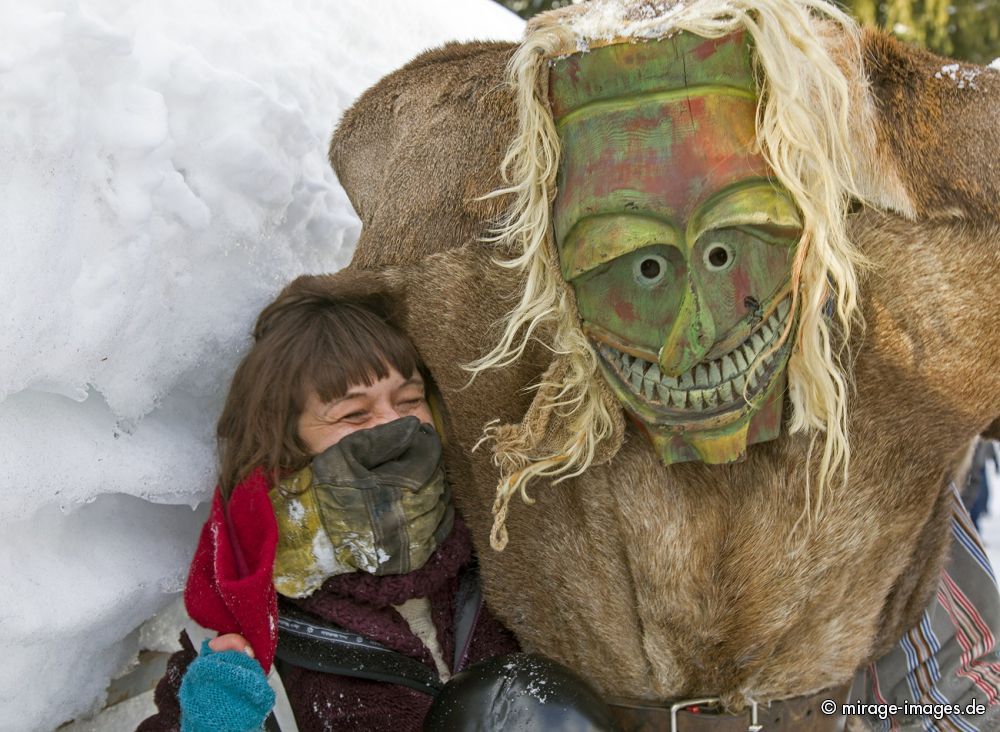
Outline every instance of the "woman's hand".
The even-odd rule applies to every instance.
[[[229,633],[217,637],[209,642],[209,648],[214,652],[220,652],[229,650],[242,651],[252,658],[256,658],[254,652],[251,646],[243,636],[237,633]]]
[[[216,639],[221,644],[237,643],[237,647],[214,652],[207,640],[203,642],[200,654],[188,667],[182,679],[178,695],[181,714],[181,732],[255,732],[261,729],[275,701],[275,695],[260,664],[247,653],[249,646],[241,635],[229,634]]]

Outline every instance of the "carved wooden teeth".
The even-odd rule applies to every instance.
[[[657,402],[666,407],[702,410],[742,400],[745,387],[752,391],[764,386],[764,378],[774,359],[773,352],[755,365],[760,354],[769,349],[783,332],[790,309],[790,298],[785,298],[767,320],[763,323],[741,344],[728,354],[709,362],[699,363],[678,377],[661,374],[659,365],[606,346],[601,346],[602,355],[612,364],[626,383],[641,397],[650,402]]]

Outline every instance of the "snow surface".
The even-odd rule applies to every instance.
[[[0,566],[5,598],[0,608],[0,730],[46,730],[101,706],[108,680],[133,658],[140,641],[136,629],[179,592],[205,510],[191,511],[210,494],[214,469],[212,430],[231,371],[246,346],[253,319],[284,283],[300,273],[333,271],[348,262],[360,226],[326,161],[326,146],[336,118],[365,88],[424,49],[455,39],[519,37],[523,23],[489,0],[285,0],[3,0],[0,7],[0,287],[5,296],[0,332]]]
[[[987,481],[989,488],[989,497],[988,512],[980,520],[982,536],[989,559],[996,573],[1000,576],[1000,464],[996,461],[987,461],[986,465]],[[998,447],[998,443],[994,443],[994,449]],[[1000,460],[1000,450],[996,454]]]

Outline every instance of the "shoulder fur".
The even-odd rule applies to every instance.
[[[1000,72],[970,63],[953,61],[901,43],[882,33],[868,30],[863,39],[865,66],[876,109],[876,132],[879,144],[893,157],[917,218],[938,218],[997,219],[1000,214],[1000,144]]]
[[[502,75],[514,45],[495,41],[462,44],[453,43],[424,53],[365,92],[343,116],[330,144],[329,159],[365,227],[353,261],[360,267],[412,261],[431,253],[458,246],[485,234],[487,225],[504,208],[504,199],[478,200],[499,185],[498,168],[506,144],[513,135],[513,106]]]

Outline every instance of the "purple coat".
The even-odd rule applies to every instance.
[[[311,597],[289,601],[311,613],[436,669],[430,653],[401,616],[393,607],[415,597],[427,597],[445,662],[451,665],[454,655],[454,602],[462,570],[470,565],[473,558],[471,540],[465,524],[456,516],[454,529],[423,567],[407,574],[381,577],[359,572],[331,577]],[[381,730],[403,732],[420,730],[432,697],[402,686],[286,667],[282,678],[301,732],[317,732],[333,730]],[[155,696],[159,713],[141,723],[138,732],[159,732],[179,729],[179,709],[176,697],[184,670],[195,656],[189,647],[173,655],[167,674],[159,682]],[[518,651],[516,640],[483,605],[460,667],[494,656]]]

